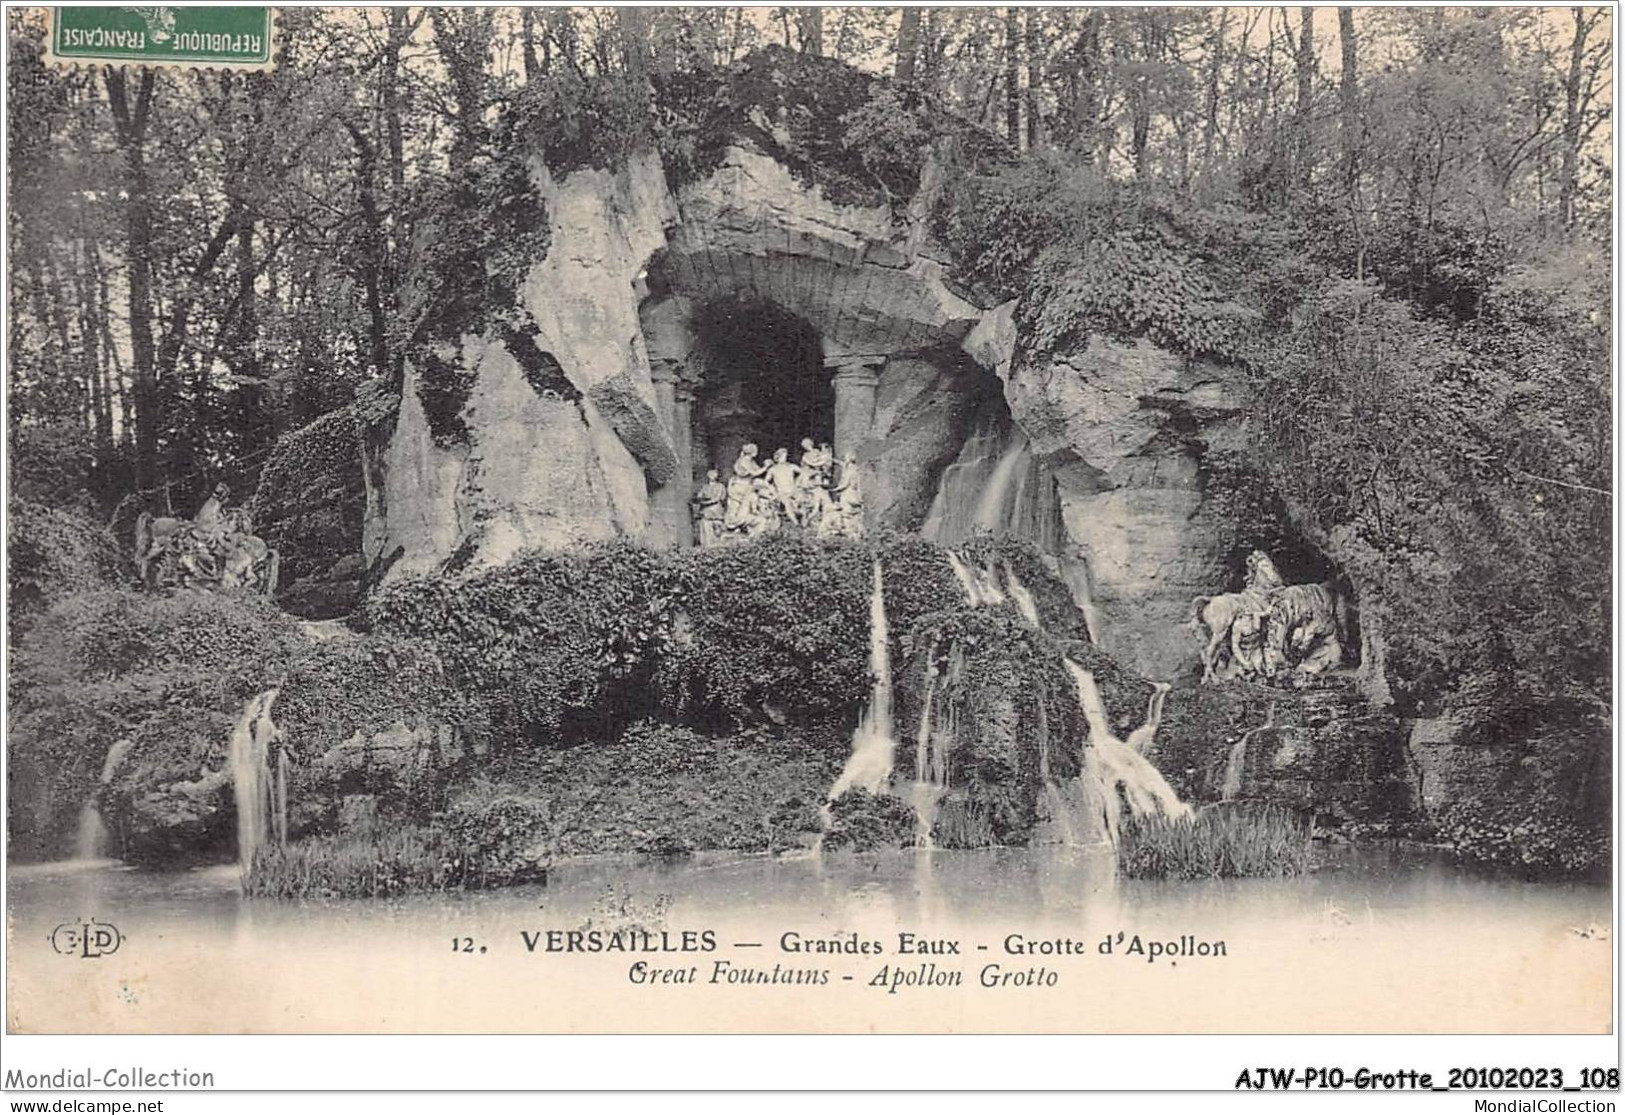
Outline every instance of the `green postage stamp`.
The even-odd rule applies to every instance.
[[[275,16],[271,7],[231,6],[191,7],[146,6],[138,7],[58,6],[51,9],[48,57],[58,64],[103,63],[267,70],[273,63]]]

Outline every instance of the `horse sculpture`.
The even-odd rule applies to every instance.
[[[225,485],[219,485],[193,520],[170,516],[155,517],[144,511],[137,519],[134,544],[135,563],[142,583],[149,589],[198,587],[219,590],[247,590],[270,596],[275,592],[279,569],[279,554],[253,533],[251,520],[245,508],[224,509]]]
[[[1195,598],[1189,626],[1205,625],[1210,635],[1202,653],[1204,684],[1244,676],[1273,680],[1288,675],[1295,684],[1304,684],[1310,676],[1340,667],[1349,630],[1346,600],[1329,584],[1286,585],[1268,555],[1254,550],[1247,559],[1248,578],[1242,591]]]

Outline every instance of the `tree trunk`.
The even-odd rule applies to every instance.
[[[1229,16],[1228,9],[1221,9],[1209,39],[1202,140],[1202,165],[1200,173],[1203,178],[1212,176],[1214,155],[1218,132],[1221,76],[1223,71],[1225,39]]]
[[[1131,136],[1130,140],[1132,160],[1137,178],[1146,177],[1149,170],[1149,137],[1152,112],[1146,71],[1142,70],[1130,78],[1128,94],[1130,109]],[[1155,56],[1151,21],[1153,16],[1143,10],[1135,13],[1135,18],[1139,24],[1140,56],[1148,69]]]
[[[1313,28],[1314,7],[1300,7],[1300,30],[1296,56],[1297,101],[1295,127],[1296,137],[1295,180],[1298,187],[1307,189],[1311,178],[1313,151],[1311,138],[1313,83],[1315,62]]]
[[[126,172],[123,185],[127,272],[128,321],[132,361],[136,488],[149,489],[156,483],[159,397],[156,380],[156,350],[153,333],[152,274],[152,238],[150,188],[144,149],[154,83],[153,70],[142,71],[132,104],[124,70],[109,67],[105,72],[105,82]]]
[[[1570,52],[1570,63],[1565,82],[1565,113],[1563,127],[1564,142],[1559,181],[1559,224],[1564,231],[1569,230],[1573,225],[1579,154],[1582,140],[1581,99],[1583,57],[1590,25],[1582,8],[1576,7],[1571,10],[1574,26]]]
[[[1012,146],[1019,149],[1021,145],[1021,93],[1019,81],[1020,41],[1018,8],[1008,7],[1004,9],[1004,70],[1006,134]]]
[[[649,14],[647,9],[629,5],[616,8],[622,40],[622,57],[628,84],[634,91],[644,91],[648,88]]]
[[[1353,8],[1339,7],[1338,13],[1341,53],[1340,126],[1339,130],[1343,181],[1346,190],[1351,197],[1355,192],[1359,169],[1358,164],[1361,124],[1359,110],[1357,43],[1355,36]]]
[[[1097,132],[1101,115],[1103,64],[1101,53],[1101,35],[1105,14],[1098,8],[1090,10],[1084,17],[1076,50],[1076,73],[1077,91],[1073,110],[1076,131],[1075,142],[1078,155],[1087,163],[1095,160]]]
[[[911,82],[915,81],[916,58],[919,48],[920,26],[920,9],[916,7],[907,7],[902,10],[899,28],[895,43],[895,76],[898,81]]]
[[[521,7],[521,37],[523,69],[527,83],[536,78],[541,71],[536,49],[535,22],[535,13],[530,6]]]
[[[1025,101],[1027,146],[1029,150],[1037,149],[1042,143],[1040,110],[1038,99],[1043,80],[1043,36],[1040,21],[1041,9],[1030,7],[1025,10],[1025,35],[1027,82]]]
[[[800,45],[803,52],[819,56],[823,56],[823,13],[821,7],[804,7],[797,10],[798,29],[800,36]]]

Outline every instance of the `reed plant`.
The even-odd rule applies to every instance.
[[[1293,876],[1307,873],[1311,868],[1311,826],[1295,812],[1282,806],[1212,806],[1183,819],[1155,816],[1126,819],[1120,830],[1116,852],[1117,870],[1123,877],[1145,879],[1195,879]]]
[[[258,850],[243,885],[249,896],[282,899],[385,897],[409,893],[455,890],[482,885],[480,873],[467,856],[438,831],[409,825],[312,837],[283,846],[267,846]]]

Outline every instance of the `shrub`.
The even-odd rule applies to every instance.
[[[829,805],[831,823],[822,845],[825,850],[844,849],[863,852],[889,848],[909,847],[915,845],[918,823],[915,812],[908,803],[890,795],[872,794],[859,787],[847,791]]]
[[[295,622],[260,597],[185,591],[166,596],[105,589],[68,597],[39,619],[18,644],[12,654],[10,755],[14,777],[12,831],[24,847],[44,855],[66,846],[65,827],[96,784],[106,754],[115,742],[126,738],[133,744],[112,782],[111,810],[128,821],[132,803],[154,786],[194,779],[203,771],[222,767],[224,742],[246,700],[280,682],[290,663],[309,646]]]
[[[8,574],[8,626],[14,638],[48,608],[73,593],[114,587],[131,579],[132,568],[110,531],[84,517],[15,498],[9,501],[7,513]]]
[[[345,795],[369,794],[385,815],[425,822],[443,807],[447,784],[457,774],[469,751],[488,743],[491,735],[483,700],[456,688],[431,644],[382,634],[364,638],[350,637],[317,644],[289,667],[272,713],[291,755],[290,827],[296,834],[333,823]]]
[[[868,647],[873,554],[864,547],[842,543],[827,544],[779,534],[744,544],[678,554],[674,559],[685,635],[669,642],[657,680],[666,702],[677,712],[707,723],[718,716],[739,725],[766,720],[802,723],[849,722],[868,689]]]
[[[304,614],[324,617],[347,612],[358,599],[365,492],[361,456],[361,430],[353,408],[346,406],[281,437],[263,467],[250,507],[256,533],[279,553],[279,597],[294,596],[284,603]],[[345,584],[299,586],[306,579],[332,580],[335,567],[346,561],[356,571]]]
[[[649,683],[660,649],[670,639],[671,611],[660,557],[638,546],[616,542],[562,554],[531,553],[501,568],[460,579],[406,579],[371,597],[368,618],[376,630],[422,639],[438,647],[458,686],[486,701],[497,737],[567,744],[583,738],[610,738],[653,704]]]
[[[444,825],[452,846],[459,850],[463,874],[469,885],[492,886],[544,879],[552,845],[551,812],[547,801],[522,794],[502,794],[481,800],[465,800],[447,812]]]
[[[1186,818],[1171,819],[1161,816],[1127,818],[1120,829],[1116,848],[1118,873],[1127,878],[1192,880],[1222,878],[1293,876],[1306,873],[1311,867],[1310,830],[1308,824],[1291,811],[1274,805],[1256,808],[1210,807]]]
[[[447,814],[480,817],[491,802],[521,799],[535,804],[523,838],[538,840],[558,856],[609,852],[667,854],[709,849],[763,852],[795,847],[819,827],[818,808],[846,750],[844,736],[826,731],[756,728],[728,736],[712,737],[680,725],[647,719],[633,724],[615,740],[515,757],[486,768],[475,783],[466,786]]]
[[[947,560],[946,551],[940,546],[916,535],[896,534],[883,538],[880,547],[886,609],[894,643],[904,656],[914,653],[910,635],[924,616],[955,609],[964,606],[964,593]]]
[[[1462,803],[1447,809],[1437,823],[1437,838],[1453,855],[1465,862],[1533,878],[1606,876],[1611,854],[1611,827],[1540,810],[1516,809],[1499,810],[1494,804]]]

